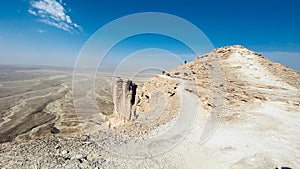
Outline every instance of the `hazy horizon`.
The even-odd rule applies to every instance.
[[[280,63],[281,64],[297,71],[300,72],[300,53],[296,52],[259,52],[255,51],[255,52],[260,53],[265,57],[270,60],[276,63]],[[29,67],[34,67],[32,68],[41,67],[45,67],[62,68],[71,69],[73,70],[75,66],[75,61],[73,65],[65,65],[47,64],[40,64],[24,63],[26,62],[20,63],[2,63],[1,61],[0,66],[0,67],[7,66]],[[105,72],[115,71],[116,66],[106,67],[101,67],[101,69],[98,69],[98,72],[104,71]],[[119,63],[115,62],[111,62],[112,65],[116,65]],[[130,72],[130,70],[127,71]],[[191,61],[193,60],[188,60]]]
[[[298,29],[300,27],[298,11],[300,6],[300,2],[295,0],[284,2],[277,0],[270,3],[267,1],[254,1],[242,2],[234,0],[228,2],[220,1],[206,2],[190,1],[185,2],[179,1],[144,1],[142,2],[135,0],[130,3],[119,1],[109,1],[97,2],[87,1],[83,3],[66,0],[35,0],[11,1],[5,0],[0,7],[0,64],[29,65],[43,65],[69,67],[74,67],[76,60],[87,41],[96,31],[112,21],[121,17],[131,14],[150,11],[166,13],[180,17],[197,26],[211,42],[215,48],[233,45],[241,45],[254,51],[262,54],[269,59],[273,61],[278,62],[296,70],[300,71],[300,35]],[[180,41],[158,35],[144,36],[137,36],[126,39],[119,43],[116,48],[112,49],[112,53],[109,57],[113,60],[117,60],[129,54],[138,50],[150,48],[158,48],[167,50],[176,54],[186,55],[190,54]],[[110,41],[115,35],[112,33],[106,35],[106,41]],[[193,58],[181,58],[192,62]]]

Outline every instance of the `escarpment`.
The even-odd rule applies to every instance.
[[[180,104],[181,93],[179,88],[180,84],[177,80],[170,77],[166,77],[165,75],[156,75],[146,82],[143,85],[139,86],[130,80],[126,80],[118,79],[114,81],[113,87],[114,113],[110,116],[109,121],[109,126],[121,131],[122,133],[126,133],[135,134],[142,132],[146,132],[153,129],[158,126],[168,123],[172,118],[173,120],[180,111],[181,102]]]
[[[113,93],[114,105],[114,114],[116,114],[122,117],[126,120],[131,120],[131,119],[136,117],[136,110],[132,108],[135,103],[135,99],[137,87],[137,85],[130,80],[127,80],[125,81],[121,79],[116,79],[118,80],[115,80],[113,89],[114,89]]]

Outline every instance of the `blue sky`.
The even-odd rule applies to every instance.
[[[163,12],[179,16],[191,22],[201,29],[211,41],[215,47],[220,47],[229,45],[240,44],[252,50],[263,53],[264,55],[272,60],[285,64],[300,71],[300,1],[296,0],[275,0],[271,1],[261,0],[242,1],[238,0],[215,1],[185,0],[118,0],[85,1],[79,0],[1,0],[0,11],[0,64],[33,64],[46,65],[73,66],[81,49],[90,36],[101,27],[113,20],[126,15],[141,12]],[[152,40],[146,41],[139,38],[134,38],[128,43],[133,44],[138,44],[145,48],[149,42],[151,47]],[[176,44],[173,40],[167,39],[160,39],[161,45],[176,48]]]

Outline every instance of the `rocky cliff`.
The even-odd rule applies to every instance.
[[[2,144],[0,150],[0,167],[19,168],[29,164],[42,168],[80,168],[176,168],[229,168],[233,169],[242,168],[277,168],[286,167],[295,168],[299,167],[300,159],[299,135],[300,131],[300,73],[280,64],[272,62],[259,54],[243,47],[237,45],[216,49],[207,55],[198,57],[193,61],[179,66],[162,74],[153,77],[142,85],[138,86],[129,80],[117,80],[114,84],[114,113],[108,116],[108,120],[112,126],[110,132],[102,129],[98,134],[72,138],[59,137],[40,140],[34,140],[30,142],[18,142]],[[150,135],[158,135],[167,131],[167,125],[176,122],[181,113],[192,114],[195,110],[199,111],[188,131],[189,135],[171,150],[159,156],[136,159],[117,157],[108,150],[125,143],[131,138],[137,136],[146,139]],[[205,144],[201,144],[200,140],[203,129],[208,120],[213,117],[219,117],[220,121],[217,128]],[[173,141],[168,139],[155,141],[155,146],[167,145]],[[118,134],[124,134],[128,140],[121,140]],[[191,103],[197,102],[196,107]],[[187,108],[182,112],[181,107]]]
[[[120,117],[123,117],[124,120],[128,120],[135,119],[136,117],[136,110],[132,108],[135,103],[135,101],[137,85],[130,80],[123,81],[122,79],[116,79],[113,85],[113,89],[114,89],[113,93],[114,107],[114,114]]]

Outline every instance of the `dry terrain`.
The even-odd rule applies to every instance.
[[[101,112],[101,119],[93,118],[86,122],[79,121],[72,102],[81,100],[73,100],[71,91],[72,77],[72,70],[43,67],[38,68],[5,66],[0,67],[0,143],[0,167],[13,168],[129,168],[212,168],[251,169],[284,167],[299,168],[300,164],[300,73],[282,65],[270,61],[259,54],[237,45],[216,49],[207,55],[199,57],[192,61],[151,77],[145,75],[137,79],[126,80],[126,76],[122,76],[118,83],[113,83],[114,79],[110,73],[98,73],[95,80],[95,96]],[[85,133],[87,124],[95,129],[92,134]],[[83,93],[94,95],[93,89],[89,89]]]

